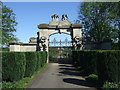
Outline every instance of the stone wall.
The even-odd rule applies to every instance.
[[[111,50],[112,45],[111,47],[111,41],[105,41],[101,43],[100,42],[100,46],[101,50]],[[87,43],[83,45],[83,50],[96,50],[97,48],[97,44],[95,43]]]
[[[34,44],[30,43],[10,43],[10,51],[20,52],[31,51],[36,51],[37,49],[37,44],[33,43]]]

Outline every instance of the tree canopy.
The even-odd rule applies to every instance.
[[[80,6],[79,16],[79,20],[82,20],[83,28],[83,36],[85,37],[89,37],[94,40],[94,41],[99,43],[100,42],[104,41],[106,39],[114,39],[114,41],[117,37],[118,39],[119,33],[118,35],[119,29],[120,28],[118,28],[120,20],[119,15],[119,6],[120,6],[118,2],[82,2]]]
[[[4,5],[3,6],[1,2],[0,4],[2,5],[2,31],[1,29],[2,33],[2,38],[1,36],[2,40],[2,46],[7,46],[10,40],[11,41],[16,41],[17,39],[15,35],[12,33],[16,32],[16,28],[15,27],[17,24],[15,17],[16,19],[15,15],[16,16],[12,9],[11,9]]]

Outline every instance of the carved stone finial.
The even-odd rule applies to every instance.
[[[62,21],[67,20],[68,19],[68,15],[67,14],[63,14],[62,17]]]
[[[50,17],[52,17],[52,21],[56,20],[57,22],[59,17],[57,14],[55,14]]]

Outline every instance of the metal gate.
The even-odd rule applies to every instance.
[[[53,40],[49,42],[49,47],[71,47],[72,45],[72,41],[70,41],[66,38],[64,41],[60,40],[59,41],[54,38]]]
[[[49,41],[49,57],[50,61],[54,60],[54,63],[56,59],[61,58],[68,58],[69,56],[69,54],[72,48],[72,41],[68,40],[67,38],[64,40],[56,40],[55,38],[51,41]]]

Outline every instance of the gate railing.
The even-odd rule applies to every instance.
[[[70,41],[66,38],[64,41],[60,40],[59,41],[54,38],[52,41],[49,41],[49,48],[50,46],[57,47],[64,47],[62,46],[68,47],[72,46],[72,41]]]

